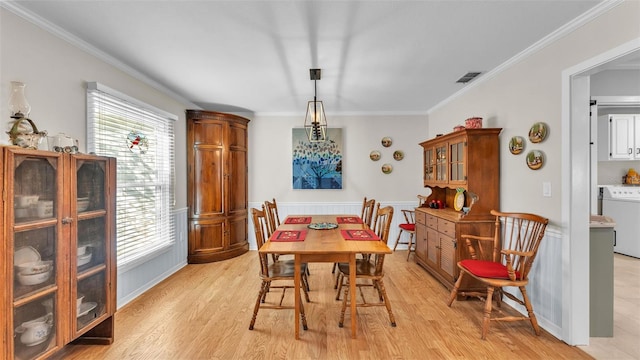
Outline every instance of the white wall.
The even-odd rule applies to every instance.
[[[292,202],[346,202],[361,201],[364,196],[381,201],[413,201],[417,203],[416,195],[425,191],[422,182],[422,148],[417,144],[427,139],[426,116],[332,116],[328,112],[327,119],[329,127],[343,128],[343,190],[294,190],[292,184],[292,128],[302,128],[305,116],[257,116],[249,124],[249,202],[262,202],[275,197],[279,203]],[[382,158],[378,161],[370,160],[369,155],[374,149],[382,152]],[[400,161],[393,160],[392,155],[394,150],[402,150],[406,156]],[[389,174],[383,174],[380,167],[385,163],[391,163],[394,170]],[[381,145],[381,140],[385,135],[393,139],[392,146],[386,148]]]
[[[640,96],[640,70],[621,69],[620,69],[602,71],[591,76],[590,81],[591,88],[590,90],[591,96]]]

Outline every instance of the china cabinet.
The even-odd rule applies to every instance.
[[[187,110],[187,166],[188,176],[187,191],[189,234],[188,263],[202,263],[223,260],[240,255],[248,251],[248,222],[247,131],[248,119],[235,115],[209,111]]]
[[[2,147],[0,170],[3,178],[1,216],[3,240],[0,244],[2,257],[1,278],[0,335],[2,342],[2,357],[8,359],[42,359],[50,356],[71,341],[98,344],[110,344],[113,340],[116,303],[115,224],[115,159],[95,156],[23,149],[16,147]]]
[[[433,191],[424,204],[416,209],[416,262],[428,271],[448,288],[452,288],[459,275],[457,262],[469,257],[468,250],[461,234],[471,234],[481,236],[492,236],[495,218],[489,214],[492,209],[499,210],[499,197],[500,161],[499,140],[500,128],[481,128],[477,129],[464,129],[436,137],[421,143],[423,150],[423,184]],[[484,288],[470,279],[466,279],[461,288],[470,291],[479,291]],[[432,202],[443,204],[444,208],[433,208],[429,206]]]

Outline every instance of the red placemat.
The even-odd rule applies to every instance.
[[[304,241],[307,231],[305,230],[279,230],[274,232],[270,238],[270,241],[277,242],[287,242],[300,241]]]
[[[364,222],[363,221],[360,217],[356,216],[344,216],[342,217],[337,217],[336,219],[338,224],[361,224]]]
[[[341,230],[342,237],[346,240],[376,240],[376,241],[380,240],[379,236],[375,234],[372,230]]]
[[[284,223],[287,224],[310,224],[312,219],[311,217],[301,217],[291,216],[286,218]]]

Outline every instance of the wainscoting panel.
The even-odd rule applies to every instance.
[[[123,270],[118,269],[117,284],[117,307],[120,308],[128,303],[146,291],[170,276],[183,267],[187,265],[187,208],[174,210],[173,214],[176,226],[176,238],[174,243],[169,247],[160,252],[154,257],[134,267],[128,267]]]
[[[545,235],[542,241],[532,268],[529,274],[529,284],[526,289],[537,319],[541,327],[558,338],[562,338],[562,234],[559,230],[547,225]],[[505,297],[505,302],[523,314],[526,314],[526,309],[522,306]],[[505,290],[516,295],[521,299],[520,292],[517,288],[506,288]]]

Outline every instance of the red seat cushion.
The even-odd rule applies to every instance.
[[[477,276],[481,277],[501,279],[509,279],[507,268],[505,265],[496,262],[479,260],[466,259],[461,261],[460,262],[461,266],[468,270],[471,273]],[[516,271],[515,273],[517,278],[521,275]]]
[[[398,225],[400,226],[399,227],[404,230],[411,231],[415,231],[415,224],[403,223]]]

